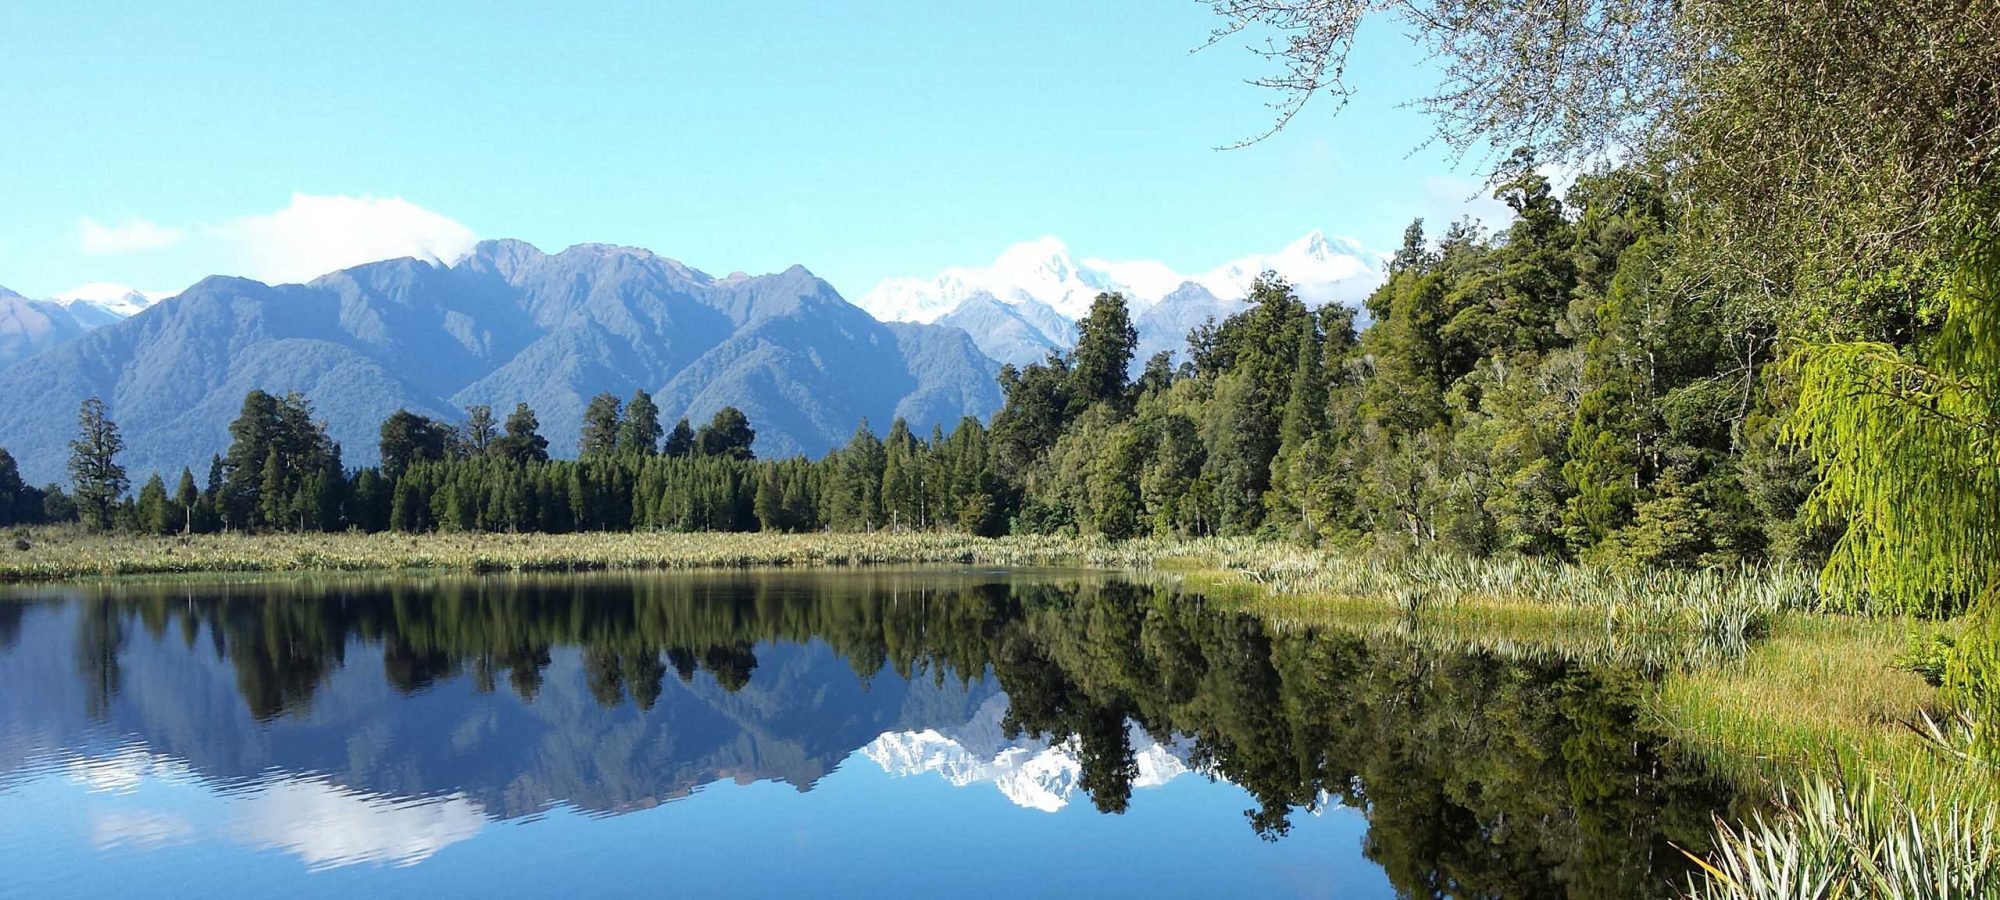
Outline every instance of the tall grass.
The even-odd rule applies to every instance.
[[[1898,780],[1919,768],[1949,765],[1912,726],[1943,713],[1937,689],[1897,664],[1917,623],[1888,619],[1864,619],[1832,615],[1792,615],[1778,621],[1773,632],[1740,659],[1668,672],[1649,703],[1652,716],[1685,752],[1741,783],[1774,786],[1799,773],[1833,767],[1865,770]]]
[[[1957,900],[2000,896],[2000,819],[1987,782],[1913,791],[1900,789],[1865,774],[1855,779],[1816,777],[1782,793],[1774,809],[1735,826],[1718,820],[1716,850],[1710,859],[1697,859],[1704,872],[1688,885],[1688,896],[1702,900],[1811,900],[1818,898],[1883,898],[1889,900]]]

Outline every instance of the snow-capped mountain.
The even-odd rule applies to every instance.
[[[1082,771],[1073,740],[1051,745],[1047,740],[1026,737],[1008,741],[1001,726],[1009,702],[1003,693],[988,698],[963,727],[884,733],[859,751],[889,774],[900,778],[934,772],[956,787],[989,782],[1016,806],[1054,813],[1068,804],[1076,791]],[[1190,749],[1184,742],[1160,743],[1135,724],[1128,724],[1128,738],[1133,746],[1138,772],[1132,783],[1135,789],[1159,786],[1191,770],[1187,762]]]
[[[150,306],[168,295],[137,291],[121,285],[94,282],[45,300],[33,300],[0,286],[0,368],[79,338],[94,329],[120,321]]]
[[[106,324],[134,315],[160,301],[173,296],[171,292],[141,291],[125,285],[103,282],[89,282],[71,290],[60,293],[48,299],[69,310],[81,320],[104,320],[92,324]]]
[[[1244,256],[1201,273],[1185,274],[1157,261],[1075,258],[1065,243],[1052,236],[1011,246],[989,267],[953,267],[930,279],[894,278],[882,281],[856,304],[883,321],[937,322],[964,327],[987,354],[1004,362],[1025,364],[1074,341],[1074,329],[1052,323],[1072,323],[1085,314],[1098,293],[1123,292],[1132,309],[1141,344],[1140,360],[1160,349],[1179,350],[1190,326],[1211,315],[1222,316],[1238,310],[1255,277],[1268,270],[1285,277],[1308,304],[1358,304],[1384,277],[1384,255],[1368,251],[1355,241],[1314,231],[1275,252]]]

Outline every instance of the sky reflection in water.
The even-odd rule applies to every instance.
[[[590,895],[701,891],[734,895],[1250,895],[1379,897],[1475,886],[1493,896],[1654,896],[1676,870],[1660,848],[1693,840],[1721,797],[1701,779],[1660,778],[1655,742],[1636,733],[1618,682],[1584,672],[1471,657],[1443,659],[1342,634],[1284,633],[1170,590],[1063,573],[882,572],[390,580],[16,589],[0,610],[0,896],[156,895]]]

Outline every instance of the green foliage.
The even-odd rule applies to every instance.
[[[579,459],[597,459],[607,457],[617,452],[621,425],[621,405],[617,397],[608,392],[602,392],[592,398],[585,410],[580,433]]]
[[[223,521],[228,527],[249,530],[273,529],[328,530],[342,527],[341,502],[347,479],[339,447],[327,436],[324,423],[314,421],[309,401],[295,391],[279,398],[255,389],[247,395],[238,419],[231,426],[232,443],[221,464]],[[448,426],[399,410],[382,427],[385,456],[393,450],[400,465],[445,456],[456,444]]]
[[[489,452],[517,463],[545,461],[549,458],[547,451],[548,442],[539,432],[540,423],[534,413],[526,403],[520,403],[505,420],[503,436],[490,445]]]
[[[693,452],[702,456],[720,457],[739,460],[747,460],[755,458],[752,448],[756,435],[745,415],[734,406],[726,406],[717,412],[710,422],[699,429],[693,437]]]
[[[1800,898],[1870,897],[1888,900],[1941,900],[1992,896],[2000,890],[2000,814],[1983,798],[1899,792],[1864,774],[1849,781],[1811,779],[1781,795],[1773,814],[1758,813],[1741,825],[1720,827],[1714,862],[1702,862],[1703,876],[1691,882],[1689,896],[1698,900],[1793,900]]]
[[[386,419],[380,429],[379,454],[382,469],[393,479],[411,464],[419,460],[437,461],[451,454],[455,451],[456,433],[449,425],[405,410],[399,410]],[[275,417],[275,406],[267,406],[269,395],[257,396],[262,392],[254,392],[246,401],[244,411],[237,424],[242,427],[232,427],[232,435],[242,442],[246,458],[271,440],[263,429],[272,428],[271,419]],[[492,443],[490,409],[480,406],[486,415],[482,428],[488,430],[483,439],[468,442],[482,449]]]
[[[1976,228],[1964,238],[1955,274],[1943,291],[1947,317],[1938,338],[1917,349],[1870,341],[1805,344],[1787,364],[1798,385],[1797,409],[1787,432],[1819,464],[1820,478],[1807,509],[1812,522],[1845,527],[1827,568],[1828,585],[1853,606],[1871,605],[1927,613],[1956,611],[1997,590],[1995,561],[2000,561],[2000,239],[1992,229]]]
[[[24,483],[21,479],[15,459],[4,448],[0,448],[0,526],[10,526],[37,523],[45,520],[45,498],[42,491]]]
[[[163,479],[156,472],[144,483],[138,494],[136,504],[136,517],[139,530],[154,534],[168,534],[180,524],[171,506]]]
[[[129,484],[125,469],[115,461],[124,444],[116,424],[109,419],[106,404],[93,396],[81,404],[79,412],[79,437],[70,443],[71,453],[69,464],[76,506],[85,525],[99,530],[111,527],[114,507],[123,496]]]
[[[662,455],[675,458],[689,456],[694,450],[695,434],[688,420],[684,417],[677,421],[676,425],[664,440],[661,450]]]
[[[629,455],[651,455],[658,452],[663,430],[659,420],[659,409],[649,393],[643,390],[636,390],[625,406],[624,417],[619,429],[616,443],[618,453]]]
[[[1132,323],[1124,297],[1115,293],[1104,293],[1095,298],[1088,314],[1077,322],[1078,338],[1072,356],[1070,401],[1081,409],[1099,403],[1127,405],[1128,371],[1137,343],[1137,332]]]

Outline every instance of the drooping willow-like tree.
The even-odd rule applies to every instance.
[[[1960,247],[1955,275],[1945,285],[1946,321],[1934,341],[1914,351],[1874,342],[1833,342],[1804,345],[1789,362],[1799,385],[1798,403],[1788,431],[1819,464],[1820,482],[1807,511],[1821,522],[1844,524],[1845,532],[1824,572],[1827,595],[1851,606],[1933,615],[1970,613],[1944,668],[1945,687],[1970,712],[1981,753],[2000,752],[2000,234],[1975,224]]]
[[[1965,239],[1955,273],[1945,286],[1946,319],[1938,336],[1926,346],[1908,350],[1875,341],[1806,343],[1789,363],[1798,385],[1797,410],[1788,425],[1790,435],[1818,462],[1821,478],[1808,512],[1821,522],[1846,527],[1826,571],[1829,590],[1849,603],[1931,615],[1959,612],[1992,594],[2000,566],[2000,236],[1981,227]]]

